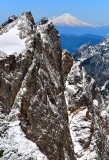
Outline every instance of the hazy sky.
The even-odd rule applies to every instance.
[[[28,11],[28,10],[32,11],[34,17],[36,21],[45,16],[50,17],[54,16],[58,16],[64,13],[69,13],[78,18],[85,21],[94,23],[109,24],[109,0],[0,0],[0,23],[7,19],[9,16],[14,14],[19,15],[23,12]]]

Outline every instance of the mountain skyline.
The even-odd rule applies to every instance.
[[[88,25],[92,26],[92,25],[86,22],[80,20],[75,17],[69,13],[64,13],[64,14],[57,17],[55,17],[52,19],[51,20],[54,24],[59,25],[63,25],[76,26],[90,26]]]
[[[64,25],[71,26],[85,26],[89,27],[90,25],[90,27],[105,26],[109,26],[106,24],[97,24],[89,22],[89,23],[85,21],[83,21],[79,19],[76,17],[75,17],[69,13],[65,13],[61,15],[56,17],[51,18],[51,20],[55,25],[59,25],[64,26]]]
[[[47,0],[49,1],[42,1],[44,0],[37,1],[33,0],[32,2],[28,0],[24,0],[20,2],[19,0],[13,1],[15,0],[11,0],[9,1],[5,0],[0,2],[0,23],[3,23],[9,16],[14,15],[18,15],[18,16],[23,12],[27,11],[31,11],[36,22],[40,19],[46,16],[47,17],[51,17],[49,18],[56,16],[56,17],[65,13],[69,13],[75,17],[82,20],[83,21],[94,24],[109,24],[108,15],[109,15],[109,11],[108,7],[109,5],[109,1],[107,0],[103,1],[99,1],[99,2],[94,0],[90,1],[85,0],[83,1],[73,1],[67,0],[69,1],[62,0],[58,1],[58,0],[53,1]]]

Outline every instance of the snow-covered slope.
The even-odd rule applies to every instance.
[[[11,22],[10,23],[6,23],[6,25],[2,25],[0,31],[0,57],[5,57],[7,55],[13,55],[17,56],[22,53],[23,54],[25,54],[28,47],[29,47],[30,50],[31,48],[31,38],[34,32],[32,27],[33,19],[32,20],[28,20],[25,13],[23,14],[22,15],[22,16],[17,18]]]
[[[80,20],[68,13],[66,13],[62,15],[57,17],[52,18],[51,20],[54,24],[59,25],[63,25],[76,26],[94,26],[94,25]]]
[[[5,52],[7,54],[20,53],[25,49],[25,45],[24,40],[21,40],[19,36],[19,32],[18,28],[13,28],[11,29],[7,32],[2,34],[1,36],[0,34],[0,51]]]
[[[19,121],[10,121],[8,116],[4,115],[5,114],[0,113],[0,121],[2,125],[1,127],[0,125],[0,131],[1,135],[6,134],[6,136],[2,137],[0,137],[0,150],[1,148],[4,152],[3,151],[4,156],[1,158],[0,159],[3,160],[26,160],[30,159],[39,160],[47,160],[47,158],[39,149],[36,145],[36,144],[26,138],[26,136],[22,131],[21,127],[19,123],[21,122]]]

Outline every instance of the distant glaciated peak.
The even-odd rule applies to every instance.
[[[80,20],[69,13],[63,13],[65,14],[55,17],[54,16],[51,20],[54,24],[64,26],[64,25],[67,26],[82,26],[93,27],[102,26],[106,26],[108,25],[104,24],[99,25],[101,24],[96,24],[90,23]]]
[[[73,16],[69,13],[64,13],[64,14],[57,17],[54,17],[52,20],[52,21],[54,24],[63,25],[76,26],[95,26],[92,24],[90,24],[86,22],[80,20]]]

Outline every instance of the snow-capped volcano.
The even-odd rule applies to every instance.
[[[62,15],[57,17],[52,18],[51,20],[54,24],[61,25],[77,26],[96,26],[94,24],[88,23],[80,20],[68,13],[66,13]]]

